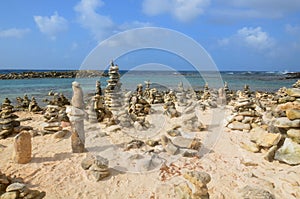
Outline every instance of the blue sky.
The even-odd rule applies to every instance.
[[[84,59],[97,44],[114,34],[134,28],[154,26],[172,29],[180,32],[192,38],[202,45],[211,56],[220,70],[229,70],[300,71],[300,0],[294,0],[180,0],[71,0],[46,0],[42,1],[34,0],[21,1],[15,0],[1,1],[0,6],[0,69],[78,69]],[[184,65],[176,66],[178,70],[185,70]]]

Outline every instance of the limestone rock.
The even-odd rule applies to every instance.
[[[287,111],[286,109],[286,114],[287,118],[291,120],[300,119],[300,110],[294,109],[288,109]]]
[[[298,144],[294,142],[289,138],[286,138],[284,142],[283,146],[280,147],[275,154],[274,160],[275,159],[284,162],[290,165],[295,165],[300,164],[300,144]]]
[[[270,147],[276,145],[277,145],[281,138],[282,137],[281,134],[277,133],[275,134],[273,133],[269,133],[263,129],[259,127],[255,127],[257,128],[253,128],[250,132],[250,137],[251,141],[255,142],[258,145],[264,147]]]
[[[251,152],[255,152],[254,153],[261,151],[260,150],[259,146],[255,143],[250,141],[248,141],[240,143],[240,146],[245,149]]]
[[[13,183],[9,185],[6,189],[6,192],[19,191],[25,188],[25,184],[16,182],[17,183]]]
[[[228,125],[229,128],[235,130],[242,130],[240,131],[245,130],[250,130],[251,128],[250,124],[245,124],[241,122],[235,121],[234,121]]]
[[[298,143],[299,145],[300,143],[300,129],[289,129],[287,132],[287,136],[293,140],[293,141]]]
[[[194,149],[197,150],[201,147],[201,143],[199,139],[194,138],[194,139],[182,137],[180,136],[178,137],[176,137],[172,140],[173,144],[174,144],[179,147],[184,148]]]
[[[281,128],[299,128],[300,126],[300,119],[292,120],[287,119],[289,118],[283,117],[279,117],[281,118],[276,118],[274,124],[274,126]]]
[[[1,199],[17,199],[19,194],[18,192],[14,191],[12,192],[7,192],[1,195],[0,198]]]
[[[162,145],[167,152],[168,153],[171,155],[175,155],[178,151],[178,147],[174,145],[170,139],[163,135],[162,134],[161,141]]]
[[[240,198],[245,199],[275,199],[275,196],[273,195],[269,192],[265,190],[258,188],[252,187],[247,185],[239,191],[240,193]]]
[[[287,93],[289,96],[296,97],[300,97],[300,89],[298,88],[289,88],[291,89],[287,89]]]
[[[278,147],[279,146],[275,145],[273,146],[269,149],[264,157],[264,159],[270,162],[273,161],[276,151],[278,148]]]
[[[14,137],[14,148],[13,159],[16,163],[23,164],[27,163],[31,161],[31,134],[28,132],[21,132],[21,133]]]

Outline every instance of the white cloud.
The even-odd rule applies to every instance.
[[[9,38],[7,37],[21,38],[26,34],[30,32],[30,29],[26,28],[27,29],[23,29],[11,28],[12,29],[0,30],[0,38]]]
[[[245,46],[251,48],[255,50],[259,50],[260,51],[272,49],[275,45],[275,41],[272,37],[271,38],[267,32],[263,31],[261,27],[255,27],[257,28],[249,27],[243,27],[237,31],[237,33],[232,36],[228,38],[224,38],[219,41],[219,45],[223,46],[226,45],[232,45],[230,44],[236,45],[240,45]]]
[[[154,16],[166,13],[170,14],[180,21],[183,22],[187,22],[192,20],[204,13],[204,9],[210,4],[210,0],[144,0],[143,3],[143,12],[148,15],[150,16]]]
[[[300,11],[300,1],[298,0],[247,0],[229,0],[225,1],[221,0],[215,0],[214,3],[214,9],[211,11],[213,15],[237,18],[280,18],[286,15],[286,14],[298,12]]]
[[[57,12],[55,12],[52,16],[48,17],[49,16],[34,16],[34,20],[36,23],[38,27],[41,32],[47,35],[52,39],[54,40],[56,39],[56,35],[60,32],[66,31],[68,28],[68,21],[64,18],[60,16],[59,16]]]
[[[130,22],[126,22],[120,25],[116,24],[109,16],[99,14],[96,10],[101,7],[104,6],[104,2],[101,0],[81,0],[74,8],[78,15],[78,21],[81,25],[83,27],[89,30],[93,36],[96,41],[101,41],[111,35],[120,31],[122,31],[133,28],[144,27],[149,26],[152,24],[136,21]]]

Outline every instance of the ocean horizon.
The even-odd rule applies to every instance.
[[[282,87],[291,87],[293,83],[295,83],[297,79],[286,79],[288,72],[286,71],[216,71],[201,71],[200,73],[197,71],[153,71],[131,70],[120,70],[121,80],[123,90],[135,90],[137,84],[145,84],[144,81],[149,81],[153,83],[152,86],[161,89],[176,89],[179,82],[183,82],[184,88],[189,89],[199,90],[203,89],[206,82],[208,82],[209,87],[216,88],[220,87],[224,82],[228,83],[230,89],[235,90],[241,90],[245,84],[249,85],[251,90],[256,91],[275,92]],[[0,80],[0,86],[1,94],[0,98],[1,102],[7,97],[13,102],[15,102],[15,98],[19,96],[22,97],[25,93],[30,97],[34,96],[40,104],[46,98],[49,91],[60,93],[63,93],[66,97],[71,98],[72,94],[72,82],[77,81],[81,84],[85,94],[93,93],[95,89],[95,82],[100,81],[103,89],[107,85],[106,81],[109,77],[103,76],[88,78],[43,78],[21,79],[14,79]],[[30,72],[69,71],[78,71],[76,70],[67,70],[41,69],[37,70],[23,69],[6,69],[0,70],[0,74]]]

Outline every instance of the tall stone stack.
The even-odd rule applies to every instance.
[[[85,150],[85,139],[84,124],[84,120],[85,114],[84,109],[83,92],[81,87],[79,83],[77,82],[73,82],[72,85],[73,92],[73,96],[71,102],[71,106],[67,106],[67,107],[66,111],[69,117],[71,123],[72,131],[71,138],[71,142],[72,152],[75,153],[83,153]]]
[[[109,78],[107,81],[108,84],[105,90],[105,95],[104,100],[105,98],[105,103],[108,109],[114,113],[112,114],[117,114],[117,113],[120,109],[122,107],[121,90],[120,76],[119,71],[119,67],[112,62],[111,63],[108,74],[109,74]]]
[[[290,99],[287,101],[282,99],[278,99],[278,102],[283,102],[276,107],[273,111],[273,115],[276,117],[273,120],[273,126],[286,137],[283,144],[276,152],[274,158],[278,160],[286,163],[292,165],[296,165],[300,164],[300,84],[298,80],[291,88],[286,89],[286,95],[282,95],[284,99]]]
[[[0,115],[0,139],[3,139],[13,134],[14,132],[14,128],[20,126],[20,122],[15,120],[16,119],[19,117],[17,115],[13,114],[13,106],[11,105],[11,101],[7,98],[5,98],[2,104],[1,109],[2,109]]]
[[[233,103],[233,111],[232,109],[233,114],[228,118],[227,119],[227,127],[233,130],[248,131],[257,126],[261,125],[262,121],[261,116],[256,110],[255,98],[251,95],[250,87],[246,85],[243,91],[238,91],[238,99],[234,102]]]
[[[28,111],[31,112],[38,112],[42,110],[39,106],[35,98],[33,96],[30,103],[29,102]]]
[[[129,111],[130,104],[129,103],[131,96],[131,91],[130,91],[126,93],[125,92],[124,99],[124,104],[122,109],[119,113],[118,121],[119,119],[119,125],[123,127],[127,127],[127,128],[132,126],[133,122],[130,116]]]
[[[187,104],[187,98],[186,93],[184,89],[183,84],[181,81],[178,85],[178,89],[176,93],[177,103],[177,105],[183,107],[181,106],[186,106]]]

